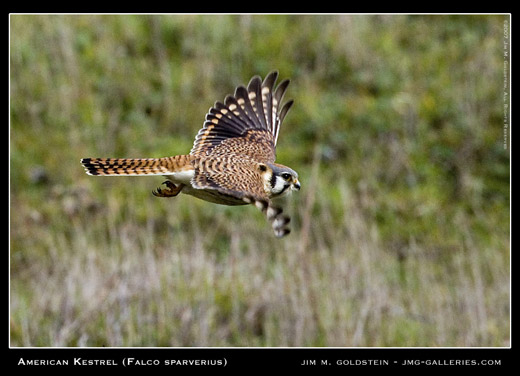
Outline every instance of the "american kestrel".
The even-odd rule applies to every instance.
[[[228,94],[223,103],[217,101],[207,114],[202,128],[198,133],[189,154],[160,158],[134,159],[99,158],[86,158],[80,160],[89,175],[121,176],[138,175],[164,175],[168,180],[164,182],[165,188],[158,188],[152,193],[158,197],[175,197],[181,192],[214,203],[228,205],[238,205],[253,204],[267,216],[277,237],[283,237],[291,231],[287,226],[290,220],[272,200],[282,196],[293,190],[300,190],[300,185],[297,173],[289,167],[275,163],[276,147],[280,126],[292,104],[292,100],[280,105],[290,80],[284,80],[274,89],[279,72],[273,71],[267,75],[262,83],[260,76],[253,76],[247,87],[237,86],[234,96]]]

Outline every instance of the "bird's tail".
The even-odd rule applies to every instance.
[[[101,158],[85,158],[80,160],[88,175],[116,176],[158,175],[167,175],[176,173],[192,167],[190,163],[193,157],[190,155],[180,155],[171,157],[159,158],[133,159]]]

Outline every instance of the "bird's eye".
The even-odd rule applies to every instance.
[[[291,176],[289,173],[282,173],[281,175],[284,180],[289,180]]]

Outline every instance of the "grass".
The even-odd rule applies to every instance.
[[[509,150],[503,148],[503,16],[46,16],[12,15],[10,19],[10,344],[18,346],[508,346],[510,330],[510,193]],[[166,200],[154,198],[150,191],[163,181],[159,178],[96,178],[85,175],[78,160],[83,157],[157,157],[187,153],[209,107],[255,74],[263,75],[275,68],[292,80],[287,96],[296,100],[281,130],[277,160],[298,170],[303,189],[287,201],[294,231],[283,240],[275,239],[261,214],[253,207],[233,208],[213,205],[187,196]]]

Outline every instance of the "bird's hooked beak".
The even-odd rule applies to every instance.
[[[297,179],[296,178],[292,185],[292,188],[295,190],[300,190],[301,185],[300,184],[299,180]]]

